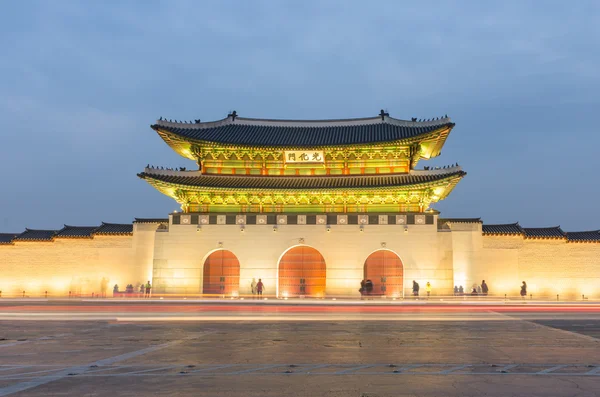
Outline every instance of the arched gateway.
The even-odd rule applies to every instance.
[[[402,296],[403,286],[403,265],[401,260],[397,254],[389,250],[379,250],[372,253],[366,260],[364,266],[364,280],[370,279],[373,283],[373,293],[378,294],[382,294],[388,296]]]
[[[314,248],[306,246],[298,246],[288,250],[281,258],[279,262],[279,295],[285,297],[303,296],[318,297],[323,297],[325,293],[326,281],[326,265],[323,256]]]
[[[211,253],[205,260],[203,270],[203,294],[231,295],[239,294],[240,265],[238,259],[231,251],[221,249]]]

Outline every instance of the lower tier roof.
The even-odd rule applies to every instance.
[[[165,171],[146,168],[144,172],[137,175],[153,185],[162,184],[176,185],[189,188],[228,190],[232,189],[285,191],[316,190],[380,189],[415,186],[419,187],[425,184],[446,181],[459,180],[467,174],[459,166],[440,170],[424,171],[412,171],[406,174],[347,175],[339,176],[265,176],[243,175],[219,175],[203,174],[193,171]]]

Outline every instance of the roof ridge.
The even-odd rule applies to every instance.
[[[287,119],[259,118],[239,117],[235,111],[224,118],[207,122],[203,122],[199,119],[192,121],[168,120],[161,117],[157,120],[153,126],[175,127],[179,128],[198,129],[209,128],[232,124],[247,125],[277,125],[298,124],[304,126],[312,124],[333,124],[340,123],[345,125],[355,123],[362,123],[372,121],[372,124],[387,124],[410,126],[426,126],[447,124],[452,123],[451,118],[446,115],[442,117],[435,117],[427,119],[418,119],[414,117],[409,120],[400,119],[389,116],[389,113],[383,111],[377,115],[369,117],[345,118],[321,119]]]
[[[522,227],[525,229],[558,229],[556,228],[560,229],[560,225],[556,225],[558,226],[542,227]]]

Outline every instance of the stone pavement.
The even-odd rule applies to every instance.
[[[600,330],[600,318],[571,316],[567,319],[527,320],[523,314],[512,316],[502,314],[506,321],[488,321],[474,317],[472,321],[424,321],[411,317],[411,321],[357,321],[351,317],[344,321],[260,321],[230,321],[226,322],[184,321],[145,322],[139,321],[0,321],[0,396],[37,396],[60,395],[87,396],[123,396],[142,395],[155,396],[406,396],[594,396],[600,393]]]

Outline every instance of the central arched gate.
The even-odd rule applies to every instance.
[[[305,296],[310,297],[322,297],[325,295],[326,281],[326,265],[323,256],[314,248],[306,246],[297,246],[287,251],[282,257],[279,263],[279,295],[285,297]]]

